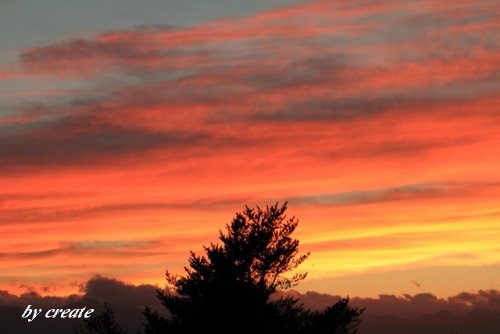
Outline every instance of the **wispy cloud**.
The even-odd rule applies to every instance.
[[[111,252],[106,242],[170,239],[177,250],[194,248],[216,238],[216,233],[242,205],[286,199],[301,221],[303,243],[318,253],[310,275],[324,276],[402,266],[456,265],[458,254],[473,254],[467,261],[479,265],[500,261],[494,251],[500,232],[496,223],[499,202],[498,171],[500,151],[499,79],[498,4],[494,1],[315,1],[240,18],[223,19],[182,28],[159,25],[112,31],[92,36],[63,39],[48,45],[37,45],[20,50],[17,63],[0,65],[0,82],[4,99],[0,105],[0,233],[6,236],[0,254],[18,258],[1,264],[4,271],[9,266],[6,284],[12,287],[34,275],[28,268],[38,256],[47,260],[37,279],[50,281],[50,275],[70,279],[87,273],[89,267],[54,268],[48,263],[66,255],[82,264],[87,258],[82,250],[105,254],[108,262],[121,251],[138,251],[118,242]],[[161,243],[150,254],[151,265],[142,267],[135,257],[136,277],[115,265],[107,274],[151,280],[154,271],[164,270],[158,255],[170,248]],[[181,268],[178,254],[167,259]],[[194,241],[180,238],[184,233],[195,235]],[[353,260],[342,260],[334,251]]]

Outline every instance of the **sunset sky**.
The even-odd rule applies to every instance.
[[[300,218],[296,235],[303,251],[312,255],[300,268],[309,275],[296,290],[368,297],[384,293],[395,294],[429,292],[445,297],[464,291],[500,288],[500,5],[498,0],[367,0],[359,1],[227,0],[69,1],[5,0],[0,7],[0,289],[18,294],[33,290],[41,294],[60,295],[78,292],[78,286],[97,274],[135,284],[146,283],[164,285],[165,268],[181,274],[191,250],[199,253],[245,205],[254,206],[289,201],[289,214]]]

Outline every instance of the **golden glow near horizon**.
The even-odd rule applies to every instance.
[[[493,1],[371,1],[355,4],[348,1],[322,1],[266,12],[245,18],[225,19],[187,28],[117,31],[79,40],[68,40],[24,50],[16,66],[0,71],[0,81],[20,82],[15,105],[7,114],[0,113],[0,288],[16,294],[32,289],[42,294],[60,295],[79,291],[77,285],[98,274],[134,283],[162,284],[165,268],[181,273],[190,251],[200,252],[244,205],[263,205],[289,200],[289,213],[301,220],[296,234],[303,250],[312,254],[300,269],[310,274],[298,289],[373,297],[379,293],[430,292],[443,296],[471,289],[500,289],[500,91],[499,6]],[[423,282],[420,290],[411,281]]]

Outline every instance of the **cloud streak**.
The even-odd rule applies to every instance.
[[[387,270],[457,265],[461,258],[467,265],[480,267],[500,262],[496,246],[500,233],[497,222],[500,195],[498,173],[500,151],[499,78],[498,5],[493,1],[367,1],[356,3],[338,0],[308,2],[246,17],[222,19],[182,28],[161,25],[110,31],[92,36],[69,38],[21,49],[16,63],[0,65],[0,87],[5,98],[0,105],[0,233],[6,237],[0,253],[6,260],[0,267],[5,274],[0,282],[16,293],[20,284],[61,287],[58,293],[68,293],[68,281],[95,272],[84,264],[91,254],[103,255],[99,268],[104,274],[133,282],[158,282],[166,264],[182,269],[183,253],[215,240],[217,231],[243,206],[289,199],[292,211],[301,219],[300,239],[313,253],[310,276],[320,278]],[[125,270],[119,254],[129,254],[132,272]],[[75,266],[53,266],[62,258],[74,260]],[[443,282],[442,288],[448,294],[465,290],[457,288],[451,292]],[[45,262],[30,270],[38,258]],[[141,242],[153,243],[144,251]],[[332,292],[327,284],[318,288]]]

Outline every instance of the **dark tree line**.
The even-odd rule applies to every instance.
[[[233,334],[353,334],[357,332],[363,309],[350,307],[348,298],[340,300],[323,311],[312,311],[305,308],[296,298],[288,297],[273,300],[272,295],[279,290],[285,290],[296,285],[305,278],[307,274],[300,273],[290,276],[285,275],[295,269],[306,260],[309,254],[299,254],[299,241],[291,237],[299,222],[295,217],[286,218],[287,203],[281,205],[277,203],[264,209],[246,207],[244,211],[237,214],[225,230],[219,233],[220,244],[212,244],[204,247],[205,255],[199,256],[192,252],[189,258],[189,268],[185,268],[186,276],[179,276],[166,272],[167,281],[174,291],[157,291],[159,299],[171,316],[166,318],[146,307],[144,312],[146,319],[144,326],[145,334],[195,334],[204,333]],[[112,310],[106,308],[100,315],[85,322],[85,326],[77,333],[86,334],[124,334],[123,329],[115,323]]]

